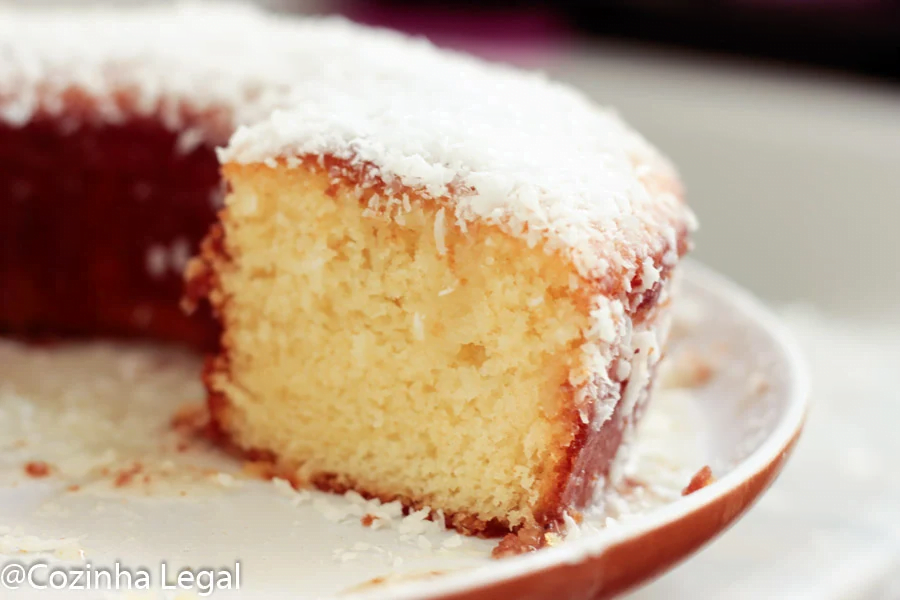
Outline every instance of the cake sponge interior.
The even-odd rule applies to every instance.
[[[588,312],[570,288],[571,268],[558,258],[486,224],[470,225],[464,233],[456,224],[451,209],[407,195],[366,192],[317,168],[231,164],[223,169],[231,188],[222,217],[224,248],[217,269],[219,283],[211,297],[226,325],[222,353],[208,377],[213,391],[225,399],[215,416],[226,433],[242,448],[269,451],[301,478],[331,489],[355,489],[365,494],[442,510],[456,527],[476,533],[496,525],[507,529],[535,523],[560,494],[576,431],[569,372],[576,368]]]

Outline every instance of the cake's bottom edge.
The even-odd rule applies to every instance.
[[[229,454],[247,462],[252,473],[264,479],[284,479],[297,490],[313,488],[327,493],[342,494],[352,491],[369,500],[377,500],[383,503],[398,501],[402,506],[404,515],[426,508],[431,510],[429,519],[434,520],[443,515],[444,526],[465,535],[486,538],[499,538],[523,526],[511,528],[508,523],[495,518],[486,520],[473,513],[462,511],[449,511],[440,507],[431,506],[427,501],[361,485],[348,476],[332,472],[302,473],[302,467],[287,464],[270,450],[244,447],[236,441],[225,425],[228,401],[221,393],[213,392],[208,397],[210,439]],[[558,519],[549,519],[541,526],[549,530],[562,521]]]
[[[594,499],[615,482],[609,471],[630,445],[628,439],[635,421],[639,419],[650,395],[646,393],[639,403],[634,414],[622,415],[623,406],[618,406],[607,423],[597,434],[605,438],[621,441],[621,446],[614,451],[605,468],[597,469],[590,480],[581,482],[591,489],[571,495],[571,486],[578,485],[574,479],[567,480],[562,488],[553,494],[555,503],[543,507],[536,522],[510,526],[509,522],[494,518],[486,519],[473,512],[448,510],[440,506],[433,506],[426,500],[364,486],[344,474],[329,472],[304,473],[301,466],[286,463],[271,450],[245,447],[236,441],[226,425],[229,401],[223,394],[214,391],[208,397],[211,439],[228,453],[248,463],[254,474],[265,479],[281,478],[288,481],[295,489],[314,488],[324,492],[343,494],[352,490],[368,500],[376,499],[384,503],[398,501],[402,504],[404,515],[425,508],[431,509],[430,519],[434,520],[443,515],[445,527],[465,535],[486,538],[497,538],[517,533],[532,538],[546,532],[560,531],[564,525],[564,515],[568,514],[576,520],[580,520],[580,513]],[[575,474],[576,478],[585,477],[586,473]]]

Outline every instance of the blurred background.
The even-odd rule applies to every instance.
[[[274,10],[311,14],[338,13],[364,23],[385,26],[428,37],[437,44],[543,71],[573,84],[620,113],[674,160],[682,173],[690,201],[702,222],[694,256],[749,288],[779,311],[807,354],[813,382],[813,406],[806,432],[784,475],[749,516],[695,558],[633,595],[633,599],[718,598],[900,599],[900,390],[897,374],[900,369],[900,57],[900,2],[888,0],[634,0],[534,2],[259,0]],[[59,4],[61,0],[16,0],[24,4]]]

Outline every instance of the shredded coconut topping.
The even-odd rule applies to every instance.
[[[656,151],[612,113],[599,108],[575,90],[538,75],[488,63],[391,32],[365,28],[337,18],[285,18],[247,6],[188,2],[166,7],[101,9],[75,11],[6,9],[0,19],[0,120],[17,126],[43,114],[63,118],[74,128],[82,118],[116,123],[135,115],[156,117],[183,137],[180,147],[185,153],[200,144],[228,144],[219,155],[224,162],[277,164],[275,160],[325,154],[346,161],[364,180],[403,185],[448,204],[447,225],[486,220],[531,243],[569,254],[583,277],[601,278],[610,264],[629,272],[641,269],[653,279],[642,259],[666,248],[678,229],[690,228],[693,221],[681,199],[674,171]]]

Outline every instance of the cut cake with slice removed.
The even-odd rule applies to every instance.
[[[0,143],[0,315],[0,332],[138,335],[216,349],[205,374],[214,421],[222,435],[246,452],[267,454],[296,480],[439,510],[462,532],[486,534],[549,526],[593,500],[621,457],[644,405],[664,346],[673,276],[695,224],[674,171],[663,157],[618,118],[574,90],[542,76],[491,64],[400,35],[330,18],[287,18],[247,6],[177,2],[167,6],[64,11],[2,9],[0,20]],[[187,266],[187,300],[209,299],[217,318],[185,318],[177,311],[178,273],[210,223],[201,254]],[[228,189],[222,212],[216,170],[219,165]]]

